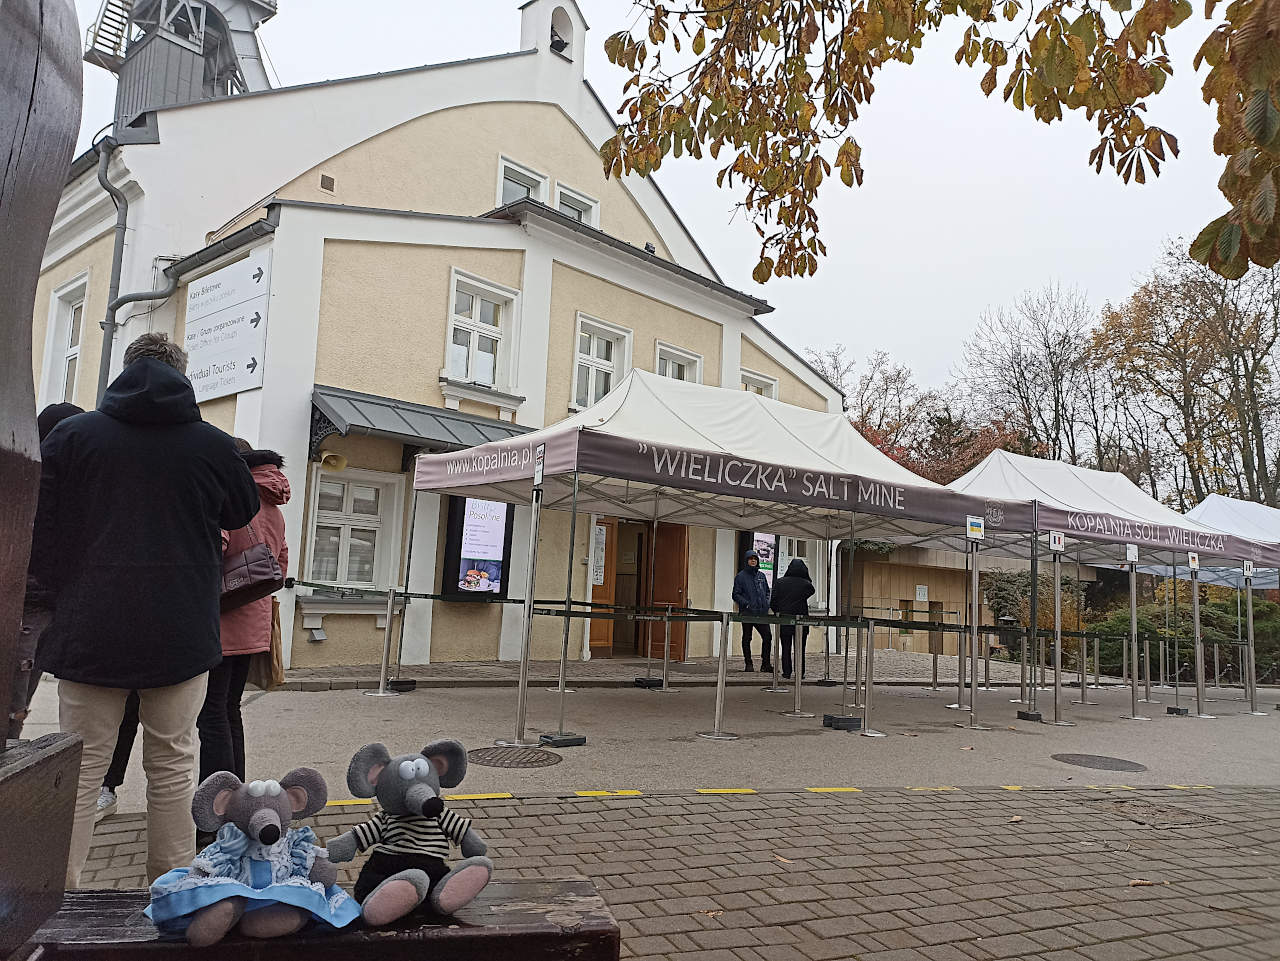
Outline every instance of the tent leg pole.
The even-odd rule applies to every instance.
[[[968,651],[967,642],[968,629],[967,624],[970,601],[969,594],[970,586],[969,569],[971,562],[971,555],[967,549],[965,555],[966,566],[965,575],[965,613],[957,634],[957,659],[958,663],[957,682],[957,696],[955,704],[945,705],[948,709],[963,711],[970,709],[965,703],[966,663]]]
[[[977,723],[976,696],[978,689],[977,679],[979,650],[979,545],[975,542],[971,545],[970,586],[970,610],[969,615],[970,625],[969,638],[970,642],[971,670],[969,698],[969,728],[979,730],[989,729]]]
[[[823,542],[827,564],[827,585],[825,613],[829,618],[839,605],[839,593],[837,577],[837,565],[838,545],[829,538]],[[836,686],[837,682],[831,677],[831,656],[833,639],[838,643],[838,629],[827,627],[823,631],[824,643],[824,654],[823,677],[815,685],[828,687]]]
[[[697,732],[698,737],[716,740],[737,740],[739,735],[722,730],[722,726],[728,663],[728,650],[730,638],[730,615],[726,613],[721,615],[721,631],[718,664],[714,729],[706,732]]]
[[[1028,704],[1027,682],[1028,660],[1028,637],[1024,634],[1019,638],[1020,642],[1020,697],[1016,699],[1011,699],[1009,703],[1022,704]]]
[[[1149,721],[1149,717],[1138,715],[1138,674],[1137,667],[1138,651],[1137,628],[1137,597],[1136,562],[1129,562],[1130,599],[1130,635],[1124,650],[1132,654],[1131,665],[1127,659],[1125,663],[1133,668],[1127,675],[1131,697],[1131,714],[1122,716],[1122,719]]]
[[[532,495],[527,571],[526,595],[523,607],[521,661],[518,685],[517,714],[515,733],[513,740],[499,740],[494,743],[502,747],[535,747],[538,743],[529,741],[525,737],[526,723],[528,682],[530,662],[532,621],[533,617],[536,568],[540,514],[544,494],[540,487],[535,487]]]
[[[1101,689],[1100,676],[1100,641],[1096,636],[1093,641],[1094,689]]]
[[[1214,716],[1205,714],[1204,705],[1206,700],[1205,683],[1205,661],[1202,637],[1198,577],[1198,571],[1194,566],[1191,570],[1191,582],[1194,654],[1196,693],[1196,716],[1203,719],[1211,719]]]
[[[875,621],[868,621],[867,666],[863,712],[862,728],[859,733],[863,736],[877,738],[887,735],[872,728],[872,710],[874,695],[874,655],[875,643],[874,639]]]
[[[578,746],[587,742],[585,736],[565,731],[566,694],[575,692],[567,688],[567,668],[571,622],[570,611],[572,600],[572,585],[576,552],[576,532],[578,513],[579,474],[574,473],[569,536],[569,546],[566,570],[565,604],[563,615],[563,631],[558,686],[551,691],[558,694],[558,726],[556,735],[542,735],[539,739],[541,743],[556,747]]]
[[[1254,628],[1254,620],[1252,586],[1250,579],[1246,579],[1245,584],[1247,659],[1247,679],[1250,708],[1250,714],[1254,716],[1265,716],[1268,712],[1260,711],[1258,706]]]
[[[865,628],[861,626],[855,629],[854,638],[855,652],[854,707],[861,707],[863,700],[863,660],[866,647],[866,633]]]
[[[1062,603],[1061,580],[1061,552],[1055,552],[1053,556],[1054,591],[1054,646],[1053,650],[1054,682],[1054,726],[1074,726],[1074,723],[1063,718],[1061,705],[1062,697],[1061,672],[1062,662]]]
[[[765,625],[770,631],[769,645],[768,650],[771,654],[773,678],[769,686],[761,688],[762,691],[770,693],[787,693],[789,689],[781,685],[781,625]],[[762,646],[762,660],[767,650]]]

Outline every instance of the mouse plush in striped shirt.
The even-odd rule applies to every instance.
[[[457,786],[466,774],[467,756],[463,745],[453,740],[440,740],[427,745],[421,752],[392,757],[383,743],[368,744],[357,751],[348,768],[347,785],[355,797],[376,798],[381,809],[373,818],[328,842],[329,861],[339,863],[352,860],[358,852],[371,851],[353,892],[361,903],[364,922],[375,926],[389,924],[425,904],[439,914],[450,915],[474,899],[489,881],[493,865],[486,856],[487,846],[465,818],[445,808],[440,790]],[[464,859],[449,865],[450,841],[459,847]]]

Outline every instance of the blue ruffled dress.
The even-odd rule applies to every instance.
[[[204,873],[195,875],[186,867],[171,870],[151,884],[151,904],[144,912],[163,934],[184,934],[193,914],[208,905],[233,897],[247,898],[246,912],[274,904],[289,904],[309,912],[317,920],[340,928],[360,917],[360,905],[336,884],[327,888],[307,878],[317,857],[326,855],[311,828],[290,828],[278,843],[268,846],[251,840],[233,824],[224,824],[214,842],[198,854],[192,864]]]

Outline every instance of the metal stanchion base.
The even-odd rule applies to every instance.
[[[1213,715],[1205,714],[1197,714],[1191,716],[1200,719],[1216,719],[1217,716]]]
[[[654,677],[635,677],[634,682],[636,687],[644,689],[660,688],[662,683],[660,678]]]
[[[676,689],[669,687],[664,687],[648,688],[652,693],[669,694],[678,694],[682,693],[682,689]]]
[[[945,705],[946,709],[951,710],[970,711],[970,705],[956,703]]]
[[[1162,704],[1163,702],[1158,700],[1145,698],[1140,698],[1139,701],[1140,704]]]
[[[1042,713],[1038,711],[1022,710],[1016,711],[1016,718],[1019,720],[1034,722],[1040,722],[1044,719]]]
[[[1189,709],[1184,707],[1167,706],[1166,711],[1167,715],[1184,717],[1189,715]]]
[[[721,731],[710,731],[708,732],[697,732],[696,736],[703,738],[717,740],[734,740],[739,738],[739,734]]]
[[[780,712],[780,716],[792,718],[815,718],[816,714],[808,712],[791,710]]]
[[[1120,719],[1139,721],[1150,721],[1152,718],[1144,716],[1136,715],[1122,715]]]
[[[540,741],[498,739],[494,741],[495,746],[507,748],[535,748],[540,746]]]
[[[362,691],[365,696],[382,697],[391,697],[400,696],[401,692],[394,690],[388,690],[384,691],[372,689]]]
[[[760,688],[761,692],[774,693],[791,693],[790,688],[781,686],[772,686]]]
[[[832,728],[837,730],[854,731],[860,730],[862,725],[862,718],[857,715],[829,715],[824,715],[823,722],[824,727]]]
[[[1045,722],[1050,726],[1059,726],[1068,727],[1077,726],[1075,723],[1068,720],[1057,720],[1059,721]]]
[[[976,722],[971,724],[957,723],[954,725],[955,727],[973,731],[990,731],[994,728]]]
[[[985,686],[981,686],[976,689],[981,692],[996,692],[1001,689],[993,687]]]
[[[545,689],[548,692],[557,694],[562,693],[558,685],[553,687]],[[563,693],[568,694],[575,694],[578,692],[574,689],[565,688]]]
[[[588,739],[585,735],[567,732],[556,734],[544,734],[540,736],[539,741],[542,746],[561,748],[586,745]]]
[[[1261,711],[1251,711],[1246,713],[1246,716],[1269,716],[1269,712]]]
[[[860,736],[875,738],[882,738],[887,736],[887,734],[873,730],[868,729],[859,731]]]
[[[1079,700],[1072,700],[1071,702],[1072,704],[1088,706],[1098,706],[1100,702],[1089,701],[1084,699]]]

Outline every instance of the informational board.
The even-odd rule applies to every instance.
[[[506,553],[507,517],[508,505],[500,502],[466,498],[461,528],[458,591],[477,593],[501,593],[504,574],[504,558]]]
[[[1252,561],[1243,561],[1243,576],[1247,579],[1251,579],[1254,575],[1254,565]]]
[[[540,488],[543,482],[545,463],[545,444],[539,444],[536,449],[533,482],[534,488]]]
[[[966,534],[968,539],[972,541],[982,541],[985,537],[985,517],[969,515],[967,518],[967,523]]]
[[[593,586],[604,586],[605,575],[608,529],[605,525],[595,524],[593,530],[591,551],[592,581]]]
[[[929,597],[928,584],[918,584],[915,588],[915,601],[918,603],[928,603]]]
[[[776,535],[762,532],[753,532],[752,539],[753,543],[752,548],[758,555],[759,563],[759,569],[764,573],[771,589],[774,581],[778,547],[778,539]]]
[[[1126,544],[1126,561],[1129,563],[1136,563],[1138,560],[1138,546],[1134,544]]]
[[[1200,568],[1198,553],[1192,552],[1188,554],[1190,571],[1198,571]]]
[[[1058,553],[1062,553],[1065,549],[1065,536],[1063,532],[1057,531],[1049,531],[1049,547],[1051,552]]]
[[[263,386],[266,361],[266,338],[271,285],[271,250],[264,247],[253,251],[247,258],[190,283],[187,292],[184,346],[189,356],[187,375],[193,386],[198,403]]]

